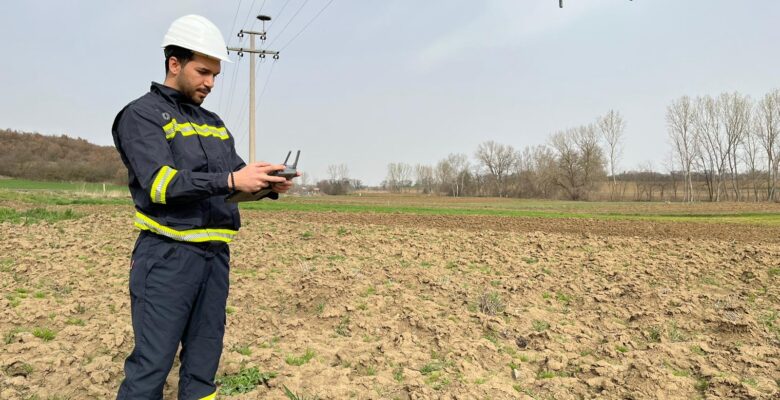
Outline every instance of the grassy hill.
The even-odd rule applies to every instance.
[[[76,139],[64,136],[49,136],[36,133],[19,132],[11,130],[0,130],[0,176],[47,181],[103,182],[121,184],[126,182],[126,170],[113,146],[99,146],[82,139]]]

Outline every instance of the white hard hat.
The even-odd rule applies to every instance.
[[[226,45],[222,35],[218,27],[206,18],[198,15],[185,15],[175,20],[170,26],[163,40],[162,44],[162,48],[172,45],[178,46],[211,57],[227,62],[232,62],[228,57]]]

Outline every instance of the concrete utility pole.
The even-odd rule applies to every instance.
[[[261,58],[265,58],[266,55],[272,55],[274,59],[279,59],[279,51],[255,49],[255,36],[259,36],[261,41],[266,41],[265,21],[271,21],[271,17],[264,15],[258,15],[257,19],[263,22],[262,31],[258,32],[242,30],[236,35],[241,38],[246,34],[250,35],[250,48],[245,48],[227,47],[228,51],[234,51],[238,52],[239,57],[243,57],[244,52],[251,54],[250,60],[249,75],[250,80],[249,99],[249,163],[255,162],[255,82],[255,58],[253,55],[256,54]]]

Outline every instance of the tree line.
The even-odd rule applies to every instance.
[[[672,160],[684,180],[683,197],[684,201],[707,200],[711,201],[730,200],[738,201],[745,200],[777,200],[778,163],[780,159],[780,90],[773,90],[757,101],[737,92],[695,97],[683,96],[675,100],[667,107],[666,116],[672,148]]]
[[[592,123],[557,132],[550,136],[548,145],[529,146],[520,151],[510,145],[487,141],[479,145],[472,160],[465,153],[453,153],[433,165],[398,163],[388,163],[386,179],[380,184],[381,188],[393,192],[408,192],[413,191],[425,194],[438,194],[458,197],[463,196],[487,196],[508,197],[588,199],[591,192],[606,179],[608,168],[613,171],[622,151],[622,140],[625,124],[619,112],[612,110]],[[362,186],[360,181],[350,179],[346,163],[328,166],[329,179],[318,181],[317,185],[325,194],[344,194]]]
[[[392,192],[412,190],[425,193],[455,196],[486,196],[532,198],[563,198],[575,200],[588,200],[593,191],[606,180],[609,171],[614,172],[621,155],[626,123],[619,112],[611,110],[591,123],[559,131],[550,135],[546,145],[527,146],[520,151],[511,145],[499,143],[491,140],[481,143],[474,152],[472,158],[463,153],[451,154],[433,165],[396,163],[388,164],[386,178],[382,183],[382,187]]]
[[[464,153],[450,154],[433,165],[398,163],[389,163],[381,188],[391,192],[412,192],[453,196],[486,196],[553,199],[586,200],[597,198],[606,200],[727,201],[778,201],[777,185],[780,160],[780,90],[774,90],[757,101],[737,92],[695,97],[683,96],[671,102],[666,111],[667,132],[671,148],[662,172],[654,169],[652,165],[642,164],[631,170],[621,170],[626,121],[618,111],[611,110],[589,123],[559,131],[549,135],[545,144],[525,147],[519,150],[508,144],[486,141],[477,146],[471,157]],[[329,165],[329,178],[317,184],[324,193],[343,194],[360,187],[360,182],[350,179],[346,164]]]
[[[510,145],[489,140],[479,144],[470,157],[465,153],[453,153],[433,164],[390,163],[380,188],[392,192],[413,192],[453,196],[483,196],[583,200],[750,201],[778,201],[778,175],[780,167],[780,88],[756,100],[737,92],[694,97],[682,96],[672,101],[666,109],[666,121],[670,150],[662,172],[647,163],[628,170],[620,169],[627,123],[618,111],[610,110],[589,123],[555,132],[548,136],[546,143],[517,149]],[[0,175],[28,179],[126,183],[126,170],[113,146],[97,146],[85,140],[0,129]],[[315,184],[325,194],[343,194],[366,188],[360,180],[351,178],[346,164],[328,165],[328,178]]]
[[[12,130],[0,130],[0,175],[17,178],[50,181],[66,181],[99,182],[122,184],[127,183],[127,172],[114,146],[98,146],[80,138],[76,139],[65,136],[47,136],[37,133],[29,133]]]

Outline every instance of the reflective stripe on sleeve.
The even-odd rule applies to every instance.
[[[167,188],[171,181],[178,171],[167,166],[163,166],[158,172],[153,182],[150,192],[150,196],[153,203],[166,204],[166,196]]]
[[[147,230],[155,233],[175,240],[187,242],[200,242],[219,241],[227,243],[231,242],[237,233],[235,230],[223,229],[200,229],[178,230],[162,225],[140,212],[136,212],[135,216],[134,225],[142,230]]]

